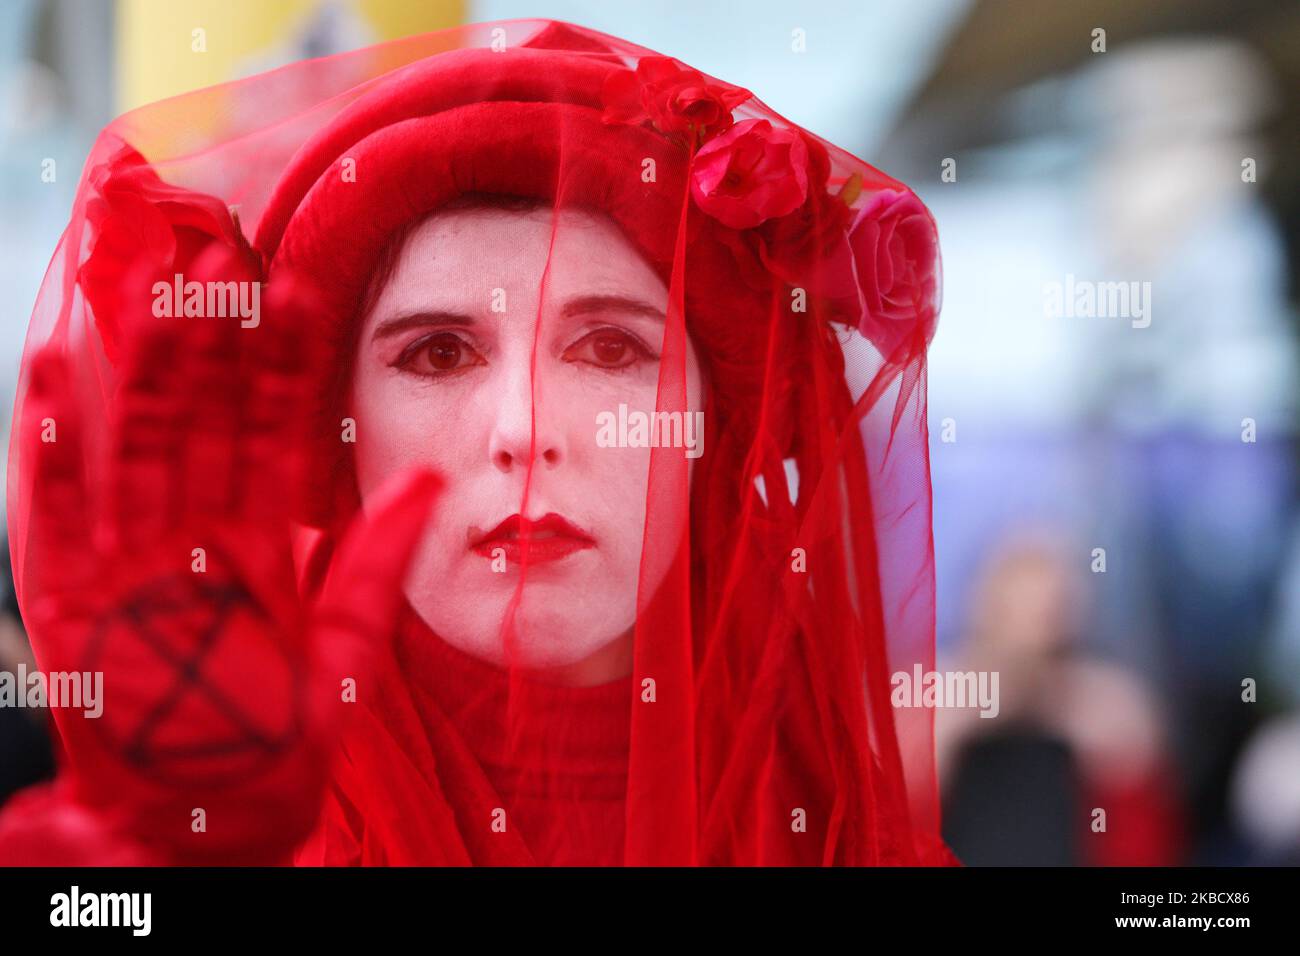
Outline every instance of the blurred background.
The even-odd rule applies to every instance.
[[[953,709],[937,715],[946,838],[968,865],[1300,864],[1300,511],[1297,507],[1297,260],[1300,255],[1300,176],[1297,172],[1300,5],[1279,0],[1078,0],[869,0],[865,2],[676,0],[616,4],[589,0],[9,0],[0,5],[0,294],[0,403],[6,428],[29,310],[68,214],[82,164],[98,130],[118,113],[153,100],[290,62],[471,21],[550,16],[616,34],[750,89],[779,112],[910,184],[937,216],[944,259],[944,308],[931,357],[929,391],[940,669],[997,670],[1002,700],[996,720]],[[0,804],[17,788],[52,773],[48,742],[28,710],[0,709]],[[1074,302],[1072,289],[1137,282],[1144,308],[1115,315]],[[29,655],[11,592],[0,603],[0,669],[12,670]],[[206,30],[206,52],[190,50],[195,27]]]

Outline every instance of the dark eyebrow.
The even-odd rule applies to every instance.
[[[567,317],[575,317],[597,312],[610,311],[619,311],[656,319],[661,322],[667,321],[663,310],[643,301],[622,295],[594,295],[578,297],[567,302],[562,313]]]
[[[471,327],[476,323],[471,315],[451,312],[420,312],[399,315],[379,323],[372,334],[372,339],[377,340],[389,337],[412,328],[438,327],[442,326]]]
[[[576,317],[600,312],[617,311],[643,316],[665,322],[664,311],[642,300],[616,294],[582,296],[569,300],[562,311],[565,317]],[[383,321],[377,325],[372,335],[372,340],[384,339],[413,328],[452,327],[472,327],[475,323],[473,316],[461,313],[438,311],[431,312],[405,313]]]

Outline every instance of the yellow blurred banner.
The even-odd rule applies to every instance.
[[[358,48],[380,41],[434,31],[465,22],[466,0],[212,0],[117,0],[116,55],[118,106],[120,111],[306,58]]]

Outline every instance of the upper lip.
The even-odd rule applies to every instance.
[[[527,519],[516,513],[506,518],[487,532],[473,526],[469,532],[470,546],[474,547],[493,540],[519,539],[527,532],[531,538],[560,537],[568,537],[591,543],[593,539],[586,533],[559,514],[549,513],[537,519]]]

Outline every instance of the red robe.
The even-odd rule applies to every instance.
[[[349,729],[316,830],[295,858],[298,865],[525,865],[610,866],[623,864],[631,709],[637,702],[631,676],[595,687],[568,687],[522,680],[481,661],[445,643],[407,605],[390,656],[381,666]],[[809,784],[820,775],[807,761],[813,752],[810,736],[778,737],[731,816],[739,818],[756,811],[762,821],[759,860],[766,865],[818,865],[822,862],[824,825],[830,802],[811,811],[807,833],[790,830],[788,806],[808,796]],[[893,842],[895,828],[886,823],[878,837],[881,863],[961,864],[940,841],[927,848],[919,861]],[[702,864],[730,863],[729,837],[722,835],[702,846]],[[509,699],[518,719],[508,721],[505,707]],[[517,729],[513,747],[507,739],[507,727]]]
[[[624,813],[633,690],[630,676],[596,687],[568,687],[512,678],[507,673],[442,641],[408,606],[404,612],[391,657],[382,663],[374,686],[345,737],[343,753],[316,832],[297,856],[299,865],[620,865],[623,855]],[[516,710],[507,720],[506,701]],[[517,739],[506,738],[512,726]]]

